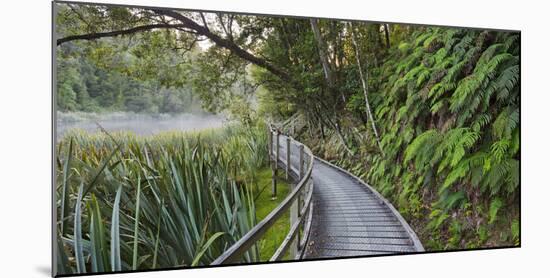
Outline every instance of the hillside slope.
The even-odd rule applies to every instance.
[[[357,147],[353,155],[347,154],[338,143],[319,148],[317,152],[359,175],[376,188],[393,203],[414,227],[427,249],[435,250],[517,245],[519,241],[519,174],[520,168],[519,77],[520,65],[519,54],[520,34],[457,29],[423,28],[411,35],[409,39],[390,49],[386,59],[378,68],[372,68],[369,83],[376,121],[381,136],[382,154],[372,138],[355,137]],[[349,121],[348,128],[358,130],[357,134],[368,132],[368,126]]]

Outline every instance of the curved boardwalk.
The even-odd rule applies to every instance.
[[[314,182],[312,227],[305,252],[305,258],[318,258],[341,257],[377,255],[413,252],[420,252],[424,250],[415,233],[389,202],[369,186],[348,172],[316,157],[312,174]],[[280,154],[279,159],[282,165],[286,164],[286,137],[281,135],[279,139]],[[297,146],[291,145],[291,166],[297,168],[299,163]]]

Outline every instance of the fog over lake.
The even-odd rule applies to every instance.
[[[139,135],[150,135],[165,131],[195,131],[205,129],[222,127],[227,122],[224,116],[209,114],[192,114],[188,113],[175,115],[165,114],[141,114],[116,112],[106,114],[84,113],[57,113],[57,127],[56,131],[57,139],[62,138],[69,130],[76,129],[84,130],[91,133],[100,132],[99,125],[108,131],[129,131]]]

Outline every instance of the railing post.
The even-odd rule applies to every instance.
[[[277,169],[277,165],[279,160],[279,133],[280,132],[276,131],[276,137],[275,135],[276,140],[275,144],[276,148],[275,155],[275,163]]]
[[[307,188],[305,187],[300,193],[296,201],[297,203],[297,218],[304,217],[301,213],[302,209],[305,205],[304,201],[305,199]],[[302,180],[304,177],[304,146],[305,145],[301,144],[298,146],[299,150],[299,180]],[[296,254],[300,254],[305,246],[300,245],[302,238],[303,234],[300,228],[296,237],[296,242],[292,245],[292,249],[297,251],[292,255],[294,260]]]
[[[299,220],[299,209],[301,201],[300,194],[299,192],[298,196],[293,202],[290,208],[290,228],[292,228]],[[300,239],[300,234],[299,229],[297,233],[297,234],[293,241],[290,243],[289,254],[291,259],[295,259],[296,255],[298,254]],[[296,185],[293,185],[292,188],[293,190]]]
[[[273,154],[273,132],[271,129],[271,127],[268,127],[268,161],[270,164],[271,166]]]
[[[301,180],[303,177],[303,173],[304,155],[304,147],[301,143],[299,146],[299,179]]]
[[[271,200],[275,200],[276,199],[277,187],[277,175],[276,162],[274,162],[271,164],[272,176],[272,187]]]
[[[310,157],[308,153],[307,155],[304,149],[304,145],[301,145],[300,148],[300,179],[302,179],[304,178],[306,169],[310,166],[309,165],[311,157]],[[305,197],[309,191],[308,192],[307,187],[306,186],[302,192],[303,200],[301,201],[305,201]]]
[[[276,149],[275,152],[275,159],[272,168],[272,189],[271,200],[275,200],[277,196],[277,171],[278,167],[277,166],[279,159],[279,133],[277,130],[276,133],[275,139],[276,139],[275,145]]]
[[[287,135],[286,140],[286,179],[288,182],[290,175],[291,163],[290,161],[291,153],[290,142],[291,140]]]

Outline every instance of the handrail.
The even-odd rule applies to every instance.
[[[286,159],[284,160],[279,155],[279,136],[280,132],[276,130],[270,125],[269,130],[269,155],[274,164],[275,168],[280,161],[286,166],[287,177],[289,177],[290,171],[294,171],[299,180],[293,189],[277,207],[233,245],[211,263],[211,265],[217,265],[235,262],[241,259],[244,255],[268,230],[284,213],[290,209],[292,215],[298,217],[291,217],[290,230],[270,261],[281,259],[286,253],[290,249],[293,257],[298,259],[303,256],[307,239],[311,225],[312,209],[312,200],[313,186],[312,173],[314,161],[314,156],[308,147],[288,136],[287,139]],[[299,169],[292,167],[291,152],[290,141],[300,149]],[[303,162],[307,163],[306,173],[302,173],[303,167]],[[304,152],[309,158],[304,162],[302,159]],[[301,195],[306,195],[303,204],[300,200]],[[273,135],[275,135],[278,144],[273,144]],[[276,150],[273,149],[274,145],[278,146]],[[300,228],[304,229],[300,234]],[[294,248],[290,248],[294,244]]]

